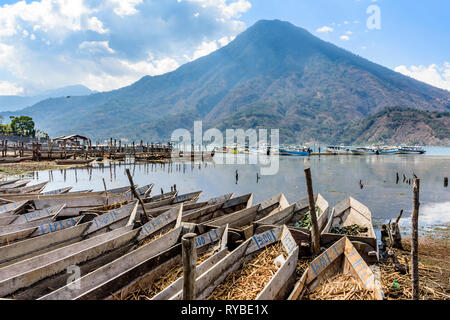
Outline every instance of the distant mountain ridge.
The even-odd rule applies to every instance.
[[[82,85],[74,85],[72,86],[68,86],[52,90],[48,90],[39,94],[32,96],[4,96],[0,95],[0,111],[16,111],[33,105],[39,102],[54,97],[52,98],[71,96],[71,95],[76,96],[88,95],[96,92]]]
[[[279,128],[281,142],[330,141],[344,128],[393,105],[431,111],[450,111],[450,92],[433,87],[371,62],[314,36],[310,33],[287,22],[261,20],[238,36],[226,46],[206,56],[184,65],[172,72],[158,76],[145,76],[134,84],[114,91],[76,97],[45,100],[20,112],[32,116],[39,127],[53,135],[78,132],[100,140],[112,137],[149,141],[168,140],[173,130],[180,128],[191,129],[195,120],[203,120],[204,128],[215,127],[220,129],[233,128]]]

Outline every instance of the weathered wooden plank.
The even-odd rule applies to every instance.
[[[11,243],[18,240],[22,240],[27,238],[31,238],[54,232],[65,229],[71,227],[76,226],[83,217],[79,217],[75,218],[70,218],[65,220],[61,220],[56,222],[50,221],[41,221],[43,220],[34,221],[40,223],[37,227],[30,227],[25,229],[21,229],[11,232],[0,235],[0,244],[2,245]]]
[[[64,194],[69,192],[73,187],[64,187],[66,188],[62,188],[45,192],[41,193],[43,195],[51,195]]]
[[[181,231],[181,226],[167,234],[131,252],[100,268],[93,272],[82,277],[75,284],[81,289],[77,289],[72,285],[68,285],[57,290],[41,298],[41,300],[46,300],[50,299],[55,300],[81,299],[88,294],[94,294],[93,291],[96,291],[96,296],[102,295],[106,296],[107,292],[103,292],[102,288],[108,284],[108,292],[117,291],[117,286],[114,291],[111,287],[121,284],[120,277],[124,277],[124,273],[131,272],[140,264],[175,245],[179,238]]]
[[[65,206],[65,204],[61,205],[59,205],[47,208],[41,210],[37,210],[27,213],[20,215],[16,215],[14,220],[13,220],[8,224],[13,225],[17,225],[29,223],[38,220],[45,218],[52,218],[58,215]],[[4,225],[1,217],[0,220],[0,226],[5,226],[3,225]],[[0,233],[1,235],[3,229],[0,227]],[[5,218],[5,219],[9,219],[12,217],[7,217],[9,218]]]
[[[90,222],[79,225],[63,230],[48,234],[32,239],[23,240],[0,248],[0,265],[12,260],[16,261],[25,259],[31,255],[47,249],[75,239],[81,240],[83,232],[90,226]]]
[[[0,206],[0,217],[5,216],[9,214],[15,214],[13,213],[23,208],[28,202],[28,200],[23,200],[25,201],[22,201],[10,203],[5,204]]]
[[[61,272],[71,265],[76,265],[96,257],[111,250],[116,249],[126,244],[136,237],[138,229],[130,231],[131,227],[125,227],[99,236],[52,251],[45,254],[28,259],[0,269],[0,296],[5,296],[13,293],[21,288],[25,288],[45,278]]]

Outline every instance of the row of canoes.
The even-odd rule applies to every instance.
[[[322,246],[330,248],[310,264],[310,269],[294,287],[293,279],[298,257],[309,253],[311,237],[310,227],[299,225],[309,211],[307,198],[290,205],[282,193],[254,206],[252,194],[235,197],[231,193],[198,203],[201,191],[179,195],[177,190],[165,194],[150,196],[152,184],[138,189],[143,199],[146,214],[128,188],[97,192],[32,195],[17,195],[18,201],[6,200],[0,208],[0,297],[19,299],[123,299],[135,294],[140,288],[149,287],[171,268],[181,264],[181,236],[190,232],[198,233],[195,243],[199,254],[209,254],[208,258],[196,267],[196,299],[206,299],[231,274],[253,257],[272,245],[280,244],[283,252],[278,269],[256,298],[267,299],[300,298],[305,290],[327,278],[330,270],[323,262],[326,255],[334,272],[341,272],[345,262],[345,271],[362,266],[361,262],[356,266],[351,263],[355,258],[367,261],[377,259],[377,244],[369,209],[351,197],[338,203],[329,215],[328,203],[320,194],[315,197]],[[182,299],[182,279],[178,278],[151,299]],[[366,231],[361,234],[350,236],[332,233],[334,229],[357,224]],[[378,290],[377,283],[370,268],[363,273],[371,279],[362,278],[363,285]],[[82,277],[72,282],[69,270],[81,272]]]

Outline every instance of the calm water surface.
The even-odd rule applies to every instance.
[[[330,204],[330,210],[339,201],[351,196],[365,204],[372,212],[375,226],[397,217],[400,210],[404,210],[404,218],[408,218],[412,211],[412,185],[403,182],[403,173],[410,179],[414,173],[421,179],[420,194],[420,224],[423,229],[431,225],[450,226],[450,188],[444,188],[444,177],[450,176],[450,149],[440,148],[428,148],[426,155],[343,156],[280,157],[278,174],[270,176],[262,176],[257,184],[256,175],[260,167],[253,164],[218,164],[213,162],[205,163],[174,163],[170,165],[133,163],[132,161],[95,164],[90,168],[83,168],[37,172],[32,175],[33,180],[31,184],[51,180],[45,191],[70,186],[74,186],[73,191],[87,189],[104,190],[102,179],[104,177],[108,188],[120,187],[129,184],[124,168],[129,168],[134,177],[134,182],[140,185],[155,183],[153,194],[160,193],[161,187],[165,192],[170,191],[170,185],[176,184],[180,193],[203,190],[200,201],[211,197],[233,192],[237,195],[253,193],[255,204],[283,191],[289,202],[294,202],[307,196],[304,168],[311,167],[314,192],[320,192]],[[239,180],[237,185],[234,176],[237,169],[239,173]],[[402,219],[404,227],[409,225],[409,219]],[[396,171],[400,176],[400,181],[396,185]],[[246,155],[237,155],[242,162]],[[362,179],[363,189],[359,187]],[[230,154],[225,157],[237,157]]]

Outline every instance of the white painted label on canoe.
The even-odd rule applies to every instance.
[[[123,218],[129,215],[129,213],[128,209],[132,207],[128,206],[124,206],[126,207],[123,207],[118,210],[113,210],[104,214],[99,216],[92,220],[92,224],[90,225],[94,227],[94,230],[90,230],[93,228],[91,227],[88,231],[89,233],[102,228],[113,223],[114,222]]]
[[[282,237],[281,241],[285,249],[289,256],[297,247],[297,244],[293,238],[290,232],[287,230]]]
[[[153,219],[144,225],[140,234],[139,239],[143,239],[141,238],[144,237],[151,235],[151,234],[165,226],[171,222],[176,220],[177,217],[179,212],[179,207],[178,207],[171,209],[168,211]]]
[[[253,236],[252,239],[253,241],[259,249],[276,242],[278,241],[272,229],[263,233]]]
[[[355,271],[360,278],[365,287],[369,289],[374,289],[375,287],[375,277],[372,271],[357,251],[356,248],[352,253],[348,254],[345,254],[347,258],[353,267]]]
[[[198,248],[202,247],[215,242],[219,240],[220,236],[219,237],[218,229],[214,229],[205,234],[199,236],[195,238],[195,247]]]
[[[50,207],[45,209],[39,210],[34,211],[26,214],[21,215],[20,217],[22,217],[28,222],[55,215],[55,214],[61,207],[62,206],[59,206],[55,207]]]
[[[42,235],[50,233],[68,228],[76,225],[79,219],[70,218],[70,219],[63,220],[51,223],[47,223],[39,226],[35,233],[37,234],[35,235]]]
[[[313,272],[315,276],[317,276],[336,259],[343,253],[345,242],[346,238],[342,238],[342,239],[334,244],[323,253],[320,256],[310,263],[310,268]]]

